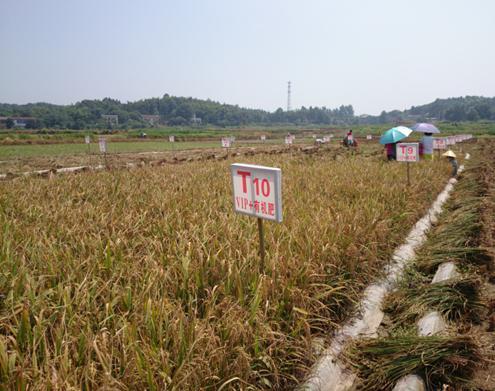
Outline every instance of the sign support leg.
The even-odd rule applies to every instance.
[[[407,185],[410,186],[410,162],[406,162],[407,168]]]
[[[258,229],[260,245],[260,261],[261,259],[260,269],[261,273],[264,273],[265,265],[265,254],[264,241],[263,222],[262,218],[258,218]]]

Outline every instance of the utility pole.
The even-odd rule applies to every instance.
[[[291,81],[288,81],[288,89],[287,106],[287,112],[291,111]]]

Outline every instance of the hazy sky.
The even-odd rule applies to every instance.
[[[160,0],[0,0],[0,103],[21,103],[41,101],[64,104],[86,99],[112,97],[124,101],[161,96],[165,94],[205,98],[246,107],[272,110],[286,106],[288,79],[293,83],[292,108],[314,106],[334,107],[351,103],[357,113],[377,114],[382,110],[402,109],[429,102],[438,97],[469,95],[495,96],[495,0],[485,0]]]

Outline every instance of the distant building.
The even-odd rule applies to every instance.
[[[23,128],[34,125],[35,121],[36,123],[36,118],[32,117],[22,117],[13,116],[9,117],[0,117],[0,128],[5,128],[9,127],[9,120],[11,120],[10,127],[15,128]]]
[[[118,125],[118,115],[110,115],[102,114],[101,117],[108,125]]]
[[[142,117],[143,121],[147,122],[149,125],[154,126],[158,125],[160,122],[160,116],[158,115],[147,115],[143,114]]]

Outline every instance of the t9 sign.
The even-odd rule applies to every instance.
[[[231,170],[233,189],[234,210],[237,212],[269,220],[282,222],[281,178],[281,169],[275,168],[245,164],[231,164]]]
[[[397,161],[406,162],[415,162],[419,161],[419,143],[397,143],[396,146],[396,155]]]

